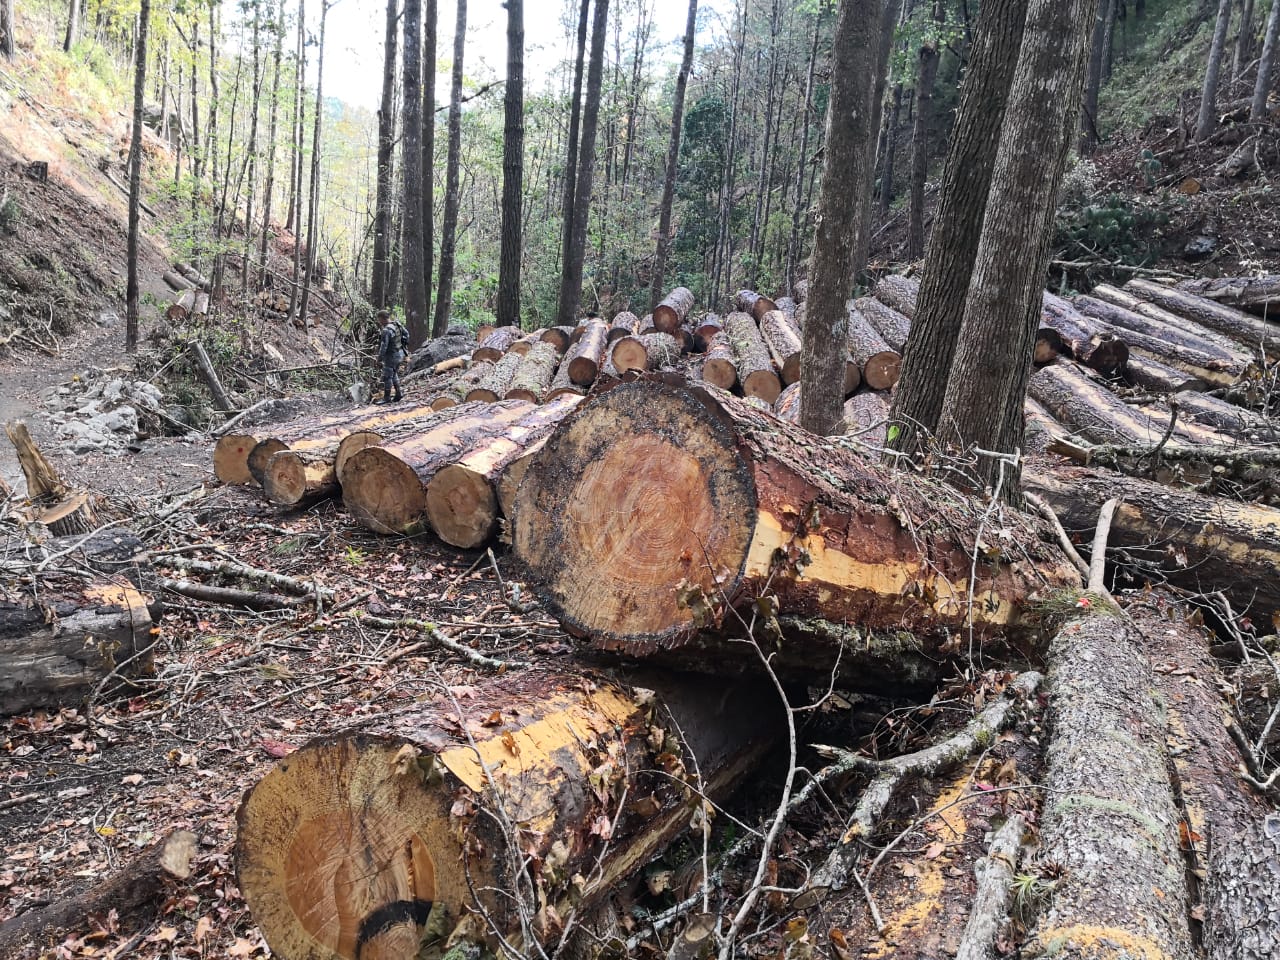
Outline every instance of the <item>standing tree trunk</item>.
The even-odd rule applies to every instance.
[[[305,51],[305,0],[299,0],[299,5],[294,65],[295,86],[292,122],[290,179],[288,206],[285,227],[297,237],[300,232],[300,189],[302,156],[304,103],[303,96],[306,58]],[[297,260],[295,255],[294,288],[296,298]]]
[[[1216,108],[1217,92],[1221,65],[1231,14],[1232,0],[1219,0],[1219,4],[1213,37],[1209,52],[1196,130],[1196,140],[1204,140],[1217,126]]]
[[[1270,90],[1271,76],[1274,65],[1277,42],[1280,42],[1280,3],[1273,2],[1267,21],[1263,50],[1259,64],[1250,113],[1250,121],[1261,122],[1266,117],[1267,99]]]
[[[1243,0],[1241,17],[1234,54],[1232,77],[1235,80],[1246,67],[1252,55],[1254,42],[1253,27],[1254,0]]]
[[[508,64],[504,103],[505,125],[504,142],[500,268],[496,315],[497,325],[520,325],[520,300],[524,131],[523,104],[523,59],[524,33],[522,0],[507,0],[508,21],[507,26]]]
[[[573,324],[576,315],[581,293],[585,244],[595,161],[595,146],[602,80],[604,47],[607,31],[609,0],[596,0],[592,29],[591,47],[582,123],[580,152],[576,182],[572,227],[563,268],[557,315],[558,325]]]
[[[395,134],[394,116],[395,70],[397,55],[399,0],[387,0],[384,40],[384,59],[383,82],[378,119],[378,142],[371,289],[371,303],[376,310],[387,307],[387,281],[389,272],[392,175],[392,165]]]
[[[890,418],[899,431],[889,445],[913,453],[918,441],[917,430],[936,431],[963,317],[965,298],[977,253],[1009,91],[1017,64],[1026,16],[1024,0],[988,0],[981,8],[949,154],[945,166],[939,204],[930,239],[916,311]]]
[[[0,54],[12,59],[16,50],[14,35],[15,28],[14,7],[13,0],[0,0]]]
[[[1079,108],[1092,23],[1098,0],[1033,0],[1029,7],[1023,41],[1009,99],[957,350],[947,385],[941,416],[943,430],[952,431],[959,441],[990,451],[1013,452],[1022,448],[1023,402],[1041,306],[1057,193]],[[984,480],[994,485],[1005,462],[985,457],[979,468]],[[1001,494],[1012,502],[1020,496],[1016,472]],[[1026,145],[1035,142],[1041,148],[1027,151]],[[995,397],[990,384],[1002,385]]]
[[[813,107],[813,87],[822,17],[818,13],[814,17],[813,31],[806,76],[802,114],[800,147],[796,165],[795,190],[795,200],[793,206],[791,230],[788,246],[788,261],[786,271],[786,286],[788,293],[794,293],[798,263],[802,257],[801,223],[804,213],[803,197],[804,173],[809,165],[808,156],[809,137]]]
[[[422,21],[420,0],[404,0],[404,47],[402,71],[402,125],[403,129],[402,164],[403,201],[402,246],[404,298],[404,308],[411,345],[416,346],[426,338],[425,251],[423,233],[421,196],[423,188],[421,137],[423,105],[421,91],[421,29]]]
[[[561,269],[568,262],[572,231],[574,205],[576,198],[576,183],[579,146],[583,71],[585,62],[587,33],[589,20],[590,0],[582,0],[579,14],[576,45],[576,54],[573,85],[569,107],[570,111],[562,209]],[[572,322],[568,320],[557,319],[559,323]]]
[[[268,130],[267,161],[266,175],[263,193],[263,207],[259,254],[259,287],[265,287],[267,282],[267,258],[270,235],[272,203],[275,181],[276,138],[277,134],[280,91],[280,75],[284,30],[284,0],[278,0],[277,18],[274,26],[275,40],[273,55],[271,107]]]
[[[884,129],[884,157],[880,187],[878,195],[879,214],[882,221],[888,217],[892,199],[895,170],[896,136],[901,110],[903,87],[902,83],[896,83],[893,92],[890,114]]]
[[[442,226],[441,249],[433,331],[436,336],[442,336],[447,328],[452,306],[452,290],[455,261],[457,223],[461,199],[460,191],[461,109],[466,23],[466,0],[457,0],[457,14],[455,32],[449,115],[449,138],[447,150],[445,207]]]
[[[1080,136],[1078,149],[1081,156],[1091,155],[1096,148],[1098,140],[1096,122],[1098,102],[1102,79],[1104,54],[1104,42],[1106,35],[1106,15],[1115,13],[1106,1],[1099,5],[1093,28],[1084,99],[1080,120]]]
[[[868,231],[877,132],[873,104],[882,33],[883,0],[846,0],[839,9],[832,46],[832,78],[825,133],[823,180],[817,208],[817,227],[808,275],[809,283],[802,348],[801,426],[816,434],[836,433],[841,422],[846,355],[848,313],[845,304],[853,280],[864,268],[857,255],[868,247],[862,235]]]
[[[677,78],[672,114],[671,134],[668,147],[666,171],[660,209],[658,233],[650,295],[651,309],[655,309],[665,295],[663,285],[668,246],[675,184],[679,155],[680,140],[685,96],[688,78],[692,65],[696,24],[697,0],[689,0],[683,59]]]
[[[81,0],[69,0],[68,21],[64,39],[63,48],[64,52],[70,52],[78,41],[80,30],[80,6]]]
[[[759,285],[766,215],[764,208],[768,187],[771,148],[775,124],[775,92],[778,70],[778,41],[780,10],[779,0],[772,0],[770,19],[770,33],[767,54],[769,65],[767,84],[764,91],[765,111],[763,137],[760,149],[759,174],[755,196],[755,206],[748,246],[749,265],[748,284],[753,288]]]
[[[126,324],[126,352],[136,352],[138,343],[139,297],[138,266],[139,217],[141,201],[142,130],[146,72],[146,46],[150,12],[150,0],[141,0],[138,24],[129,174],[129,194],[127,258]]]
[[[322,132],[323,102],[322,89],[327,11],[336,0],[321,0],[321,16],[319,42],[317,56],[317,82],[311,163],[308,196],[306,259],[305,279],[302,288],[299,311],[305,329],[309,329],[308,305],[317,257],[316,248]]]
[[[247,190],[245,210],[244,250],[241,265],[241,296],[245,294],[248,288],[250,263],[252,258],[253,242],[253,210],[256,191],[256,170],[258,146],[258,131],[263,74],[261,59],[261,0],[252,0],[253,19],[252,30],[252,98],[249,133],[247,147]],[[233,202],[233,223],[235,218]]]
[[[938,38],[930,37],[919,49],[912,137],[912,161],[906,257],[909,261],[919,260],[924,254],[925,247],[924,228],[925,192],[928,168],[929,134],[933,119],[933,93],[939,62]],[[935,2],[934,19],[940,28],[946,11],[941,2]]]
[[[425,308],[424,317],[431,316],[435,241],[434,214],[435,101],[437,57],[436,52],[438,15],[437,0],[425,0],[422,61],[424,110],[422,144],[423,193],[421,202],[423,226]],[[433,336],[443,332],[432,328]]]

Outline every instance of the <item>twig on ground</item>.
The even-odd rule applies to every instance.
[[[412,618],[391,619],[360,613],[351,615],[362,622],[387,629],[410,629],[422,633],[433,643],[463,657],[475,665],[498,670],[525,665],[523,661],[509,660],[500,660],[489,657],[453,639],[439,629],[435,624]]]
[[[968,921],[954,960],[995,960],[995,940],[1001,924],[1008,913],[1010,886],[1018,863],[1025,822],[1021,814],[1013,814],[994,835],[987,856],[976,863],[974,869],[977,885]]]

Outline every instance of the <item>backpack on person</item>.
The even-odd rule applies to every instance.
[[[393,325],[398,329],[399,337],[399,345],[401,352],[407,353],[409,346],[409,333],[406,327],[397,321],[393,321]]]

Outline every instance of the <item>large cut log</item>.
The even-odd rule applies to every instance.
[[[1192,391],[1185,391],[1177,394],[1176,399],[1181,411],[1196,421],[1243,441],[1253,443],[1280,443],[1280,427],[1273,420],[1219,398]]]
[[[1162,362],[1140,354],[1131,354],[1124,366],[1125,379],[1131,384],[1152,392],[1168,394],[1189,391],[1203,391],[1207,389],[1207,384],[1199,378]]]
[[[1108,389],[1090,379],[1081,369],[1066,360],[1037,370],[1028,381],[1028,394],[1043,405],[1059,422],[1070,427],[1072,432],[1094,443],[1153,447],[1161,440],[1168,423],[1168,414],[1162,418],[1150,415],[1126,404]]]
[[[736,294],[735,303],[737,311],[744,312],[748,314],[758,323],[768,311],[777,309],[776,303],[771,299],[751,290],[742,289]]]
[[[522,355],[512,352],[508,352],[498,359],[491,371],[470,390],[465,397],[466,401],[494,402],[503,397],[509,388],[516,371],[523,359]]]
[[[1044,453],[1054,441],[1070,433],[1039,401],[1028,395],[1024,400],[1024,445],[1027,452]]]
[[[1186,865],[1179,851],[1179,820],[1168,776],[1168,759],[1161,707],[1153,694],[1151,669],[1140,633],[1117,613],[1102,609],[1065,623],[1049,646],[1049,739],[1040,843],[1042,854],[1059,867],[1047,908],[1043,910],[1019,955],[1030,958],[1059,957],[1104,960],[1120,957],[1189,960],[1193,954],[1186,910]]]
[[[195,284],[187,278],[176,271],[165,271],[162,275],[162,279],[173,291],[178,292],[195,289]]]
[[[703,380],[725,390],[732,390],[737,383],[737,373],[734,350],[726,334],[721,331],[715,333],[709,341],[701,372]]]
[[[760,320],[760,332],[774,363],[779,371],[784,385],[794,384],[800,379],[801,338],[798,331],[783,312],[775,309],[765,313]]]
[[[250,448],[245,460],[245,467],[254,483],[261,484],[271,457],[281,451],[291,449],[309,449],[326,445],[334,440],[340,440],[361,418],[361,413],[350,410],[341,410],[333,413],[299,419],[267,428],[256,440]],[[215,456],[222,447],[221,440],[215,449]],[[234,446],[227,453],[234,452]]]
[[[223,412],[229,412],[233,410],[234,406],[221,381],[202,343],[197,340],[192,340],[189,345],[195,364],[196,370],[210,392],[216,409]]]
[[[559,365],[544,397],[544,401],[548,402],[564,394],[570,393],[580,396],[585,393],[585,388],[573,383],[570,374],[570,366],[573,358],[572,353],[568,352],[562,356]]]
[[[495,364],[490,361],[482,361],[478,363],[472,362],[468,368],[444,386],[442,390],[431,399],[430,404],[433,410],[441,410],[465,402],[467,394],[478,386],[480,382],[492,373]]]
[[[566,355],[570,380],[573,384],[588,388],[596,379],[605,356],[608,343],[608,325],[602,320],[594,319],[587,322],[579,338]]]
[[[1150,481],[1082,468],[1056,467],[1052,473],[1037,467],[1023,473],[1029,487],[1051,504],[1067,530],[1087,539],[1096,523],[1100,506],[1112,497],[1124,498],[1113,519],[1110,545],[1120,552],[1121,567],[1134,582],[1165,581],[1197,593],[1224,591],[1237,611],[1247,611],[1255,623],[1268,623],[1271,616],[1280,612],[1280,580],[1274,573],[1280,566],[1280,510],[1175,489]]]
[[[706,313],[694,327],[695,336],[699,337],[709,344],[715,336],[723,331],[723,322],[720,316],[714,313]]]
[[[544,331],[540,329],[523,335],[510,346],[509,352],[514,352],[521,356],[526,356],[535,344],[541,342],[541,338]]]
[[[1091,293],[1092,298],[1119,308],[1113,317],[1102,317],[1115,325],[1146,332],[1174,343],[1187,342],[1191,345],[1208,344],[1222,351],[1224,355],[1251,360],[1254,356],[1249,349],[1232,338],[1142,299],[1126,289],[1122,290],[1105,284],[1100,284]]]
[[[535,403],[541,402],[548,389],[557,369],[560,356],[554,343],[540,342],[533,346],[531,350],[526,354],[514,373],[510,386],[505,395],[505,399],[517,399]]]
[[[630,311],[620,311],[614,318],[608,330],[606,338],[609,345],[623,336],[632,336],[639,332],[640,318]]]
[[[919,281],[899,274],[887,274],[878,281],[873,290],[874,296],[882,302],[910,319],[914,318],[919,290]]]
[[[193,266],[184,262],[178,261],[173,264],[174,268],[183,276],[198,288],[206,293],[210,293],[212,288],[211,282]]]
[[[39,595],[0,601],[0,715],[20,713],[33,709],[75,704],[102,686],[102,692],[115,692],[131,678],[154,675],[152,619],[145,596],[124,580],[60,581],[44,576]]]
[[[1225,335],[1255,351],[1274,356],[1280,353],[1280,328],[1240,309],[1188,292],[1143,279],[1134,279],[1125,284],[1125,290],[1177,315]]]
[[[855,308],[848,311],[848,344],[850,356],[860,369],[862,381],[875,390],[888,390],[898,382],[902,360],[901,354],[890,347],[870,322]]]
[[[64,480],[55,466],[44,454],[31,436],[25,422],[18,420],[5,425],[6,433],[13,446],[26,483],[28,500],[32,503],[31,518],[44,524],[54,536],[90,533],[98,524],[92,497],[87,491],[73,488]]]
[[[348,510],[358,522],[377,533],[412,534],[424,529],[427,517],[426,488],[432,477],[444,466],[457,462],[525,417],[535,406],[523,401],[505,400],[494,403],[469,403],[441,412],[426,430],[392,443],[360,450],[345,463],[342,478],[343,498]]]
[[[781,390],[781,383],[774,369],[768,349],[761,336],[756,323],[748,313],[739,311],[730,314],[725,318],[724,330],[734,351],[738,381],[747,397],[758,397],[770,406],[775,402]]]
[[[652,321],[657,331],[671,334],[680,328],[693,305],[694,297],[691,291],[684,287],[675,287],[660,304],[654,307]]]
[[[949,630],[973,628],[975,638],[1024,633],[1030,626],[1028,602],[1041,591],[1078,583],[1078,575],[1030,516],[1006,523],[1013,540],[975,560],[973,553],[982,511],[950,488],[886,470],[835,444],[824,442],[722,391],[642,382],[624,383],[584,404],[561,424],[537,455],[518,492],[513,542],[531,586],[567,629],[603,647],[641,653],[687,644],[699,628],[713,629],[722,599],[739,606],[771,593],[784,614],[940,638]],[[945,530],[924,520],[942,511],[950,518]]]
[[[846,434],[857,438],[864,443],[875,448],[885,447],[890,408],[888,402],[883,394],[871,391],[856,394],[845,401],[843,408],[843,415]]]
[[[773,408],[774,414],[780,419],[792,424],[798,424],[800,419],[801,395],[801,384],[797,381],[784,388],[775,402]]]
[[[1276,318],[1280,312],[1280,275],[1270,274],[1256,277],[1205,278],[1181,281],[1177,285],[1177,289],[1226,305],[1239,308],[1267,318]]]
[[[541,406],[530,409],[519,419],[511,423],[503,433],[486,437],[456,461],[441,468],[428,482],[425,489],[427,519],[432,529],[442,541],[465,550],[481,546],[497,532],[499,512],[496,485],[507,468],[536,444],[540,444],[563,418],[581,402],[581,397],[566,394]]]
[[[1063,352],[1088,367],[1108,376],[1119,375],[1125,368],[1130,356],[1128,345],[1122,337],[1104,329],[1097,321],[1082,315],[1069,302],[1046,292],[1043,297],[1041,323],[1036,343],[1046,340],[1048,330],[1056,334],[1065,348]]]
[[[609,353],[613,366],[619,374],[632,370],[642,371],[669,368],[678,363],[681,355],[681,347],[675,338],[665,333],[656,332],[633,337],[623,337],[614,342]]]
[[[907,342],[911,325],[910,319],[874,297],[863,297],[853,301],[852,306],[864,317],[891,348],[901,353]]]
[[[479,346],[472,353],[471,358],[473,362],[485,360],[497,363],[509,350],[513,344],[523,336],[522,331],[516,326],[501,326],[496,328],[479,342]]]
[[[345,463],[360,449],[396,439],[421,429],[423,424],[438,412],[434,404],[412,404],[406,406],[391,408],[373,415],[365,417],[349,425],[349,431],[339,440],[333,460],[335,475],[340,483]],[[280,454],[276,454],[270,462],[275,463]]]
[[[545,342],[552,343],[556,348],[558,354],[564,354],[567,350],[576,328],[569,325],[562,325],[544,329],[541,333],[541,339]]]
[[[352,731],[313,740],[283,760],[246,794],[237,815],[235,860],[238,885],[274,956],[287,960],[415,957],[426,940],[444,941],[459,924],[481,913],[493,927],[474,925],[482,938],[496,932],[512,950],[540,954],[530,938],[553,947],[571,915],[582,921],[591,908],[705,816],[704,804],[721,800],[748,775],[783,725],[768,690],[753,684],[718,684],[672,676],[641,676],[627,684],[603,675],[541,670],[474,683],[455,699],[451,689],[436,700]],[[700,784],[696,802],[683,784],[686,779]]]

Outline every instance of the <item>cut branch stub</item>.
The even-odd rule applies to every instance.
[[[685,287],[677,287],[670,292],[665,299],[654,308],[651,322],[658,332],[672,334],[682,326],[685,318],[693,305],[694,299],[692,292]]]
[[[1000,632],[1015,637],[1030,625],[1023,606],[1037,590],[1078,584],[1078,574],[1055,547],[1039,538],[1039,522],[1026,516],[1008,524],[1009,542],[979,558],[971,608],[969,578],[982,508],[944,486],[872,466],[854,453],[829,445],[723,392],[642,381],[622,384],[590,401],[553,433],[535,459],[517,493],[513,542],[531,586],[566,627],[604,647],[640,653],[683,645],[701,628],[713,629],[722,597],[738,605],[770,592],[784,614],[935,635],[972,623],[978,637]],[[924,520],[941,510],[950,517],[946,533]]]

